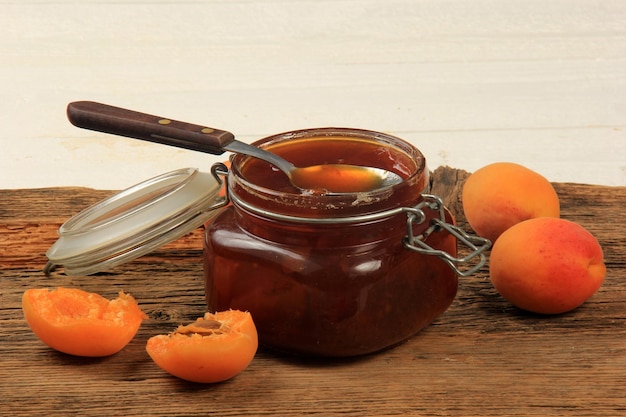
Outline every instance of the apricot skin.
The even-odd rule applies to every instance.
[[[604,280],[606,273],[602,248],[594,236],[579,224],[564,219],[550,218],[537,218],[521,222],[504,232],[493,246],[490,257],[490,274],[493,285],[501,295],[515,306],[528,311],[543,314],[560,314],[576,308],[582,304],[598,290]]]
[[[481,168],[470,175],[463,186],[462,197],[463,210],[467,221],[477,234],[494,242],[505,230],[522,221],[533,218],[542,217],[560,217],[559,199],[554,189],[548,180],[539,174],[521,165],[508,162],[498,162]]]

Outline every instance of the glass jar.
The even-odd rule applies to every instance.
[[[255,145],[276,153],[298,166],[332,163],[342,163],[382,168],[397,173],[404,181],[391,187],[344,195],[302,191],[292,186],[285,175],[267,163],[244,155],[233,155],[227,181],[227,193],[232,203],[220,212],[206,228],[204,258],[206,300],[210,311],[233,309],[250,311],[258,328],[260,343],[272,349],[295,354],[340,357],[372,353],[402,342],[428,325],[449,307],[456,294],[458,271],[449,267],[457,258],[457,232],[451,215],[439,200],[429,197],[429,174],[424,156],[414,147],[401,139],[381,133],[352,129],[324,128],[283,133],[260,140]],[[464,237],[460,237],[476,251],[471,256],[484,255]]]
[[[382,168],[400,175],[402,182],[364,192],[341,194],[328,193],[323,190],[300,190],[291,185],[286,176],[265,162],[242,155],[231,157],[231,171],[222,164],[215,164],[209,174],[191,168],[176,170],[142,182],[89,207],[73,217],[59,228],[59,238],[46,253],[49,260],[43,270],[48,275],[61,265],[68,275],[92,274],[130,261],[184,235],[202,225],[206,225],[204,249],[206,300],[210,310],[219,311],[231,308],[250,311],[258,328],[261,343],[274,349],[297,354],[329,356],[350,356],[375,352],[405,340],[430,323],[450,305],[456,293],[458,275],[470,275],[485,264],[489,240],[466,234],[454,225],[452,217],[439,198],[429,194],[429,175],[423,155],[414,147],[398,138],[381,133],[352,129],[325,128],[291,132],[268,137],[255,144],[280,155],[298,166],[340,163]],[[464,257],[457,257],[457,241],[472,250]],[[227,174],[226,196],[221,195],[222,181]],[[463,271],[458,265],[470,264]]]

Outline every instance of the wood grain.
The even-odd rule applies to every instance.
[[[609,274],[601,290],[577,311],[554,317],[543,317],[521,312],[499,297],[489,282],[486,267],[473,277],[460,279],[458,295],[452,306],[432,325],[407,342],[379,354],[354,359],[334,361],[286,357],[261,349],[250,367],[236,378],[221,384],[201,385],[186,383],[165,374],[154,365],[144,350],[147,337],[165,332],[204,313],[201,249],[202,229],[133,262],[110,271],[86,277],[68,277],[58,271],[48,278],[41,273],[47,248],[55,241],[57,227],[73,214],[113,192],[80,188],[59,188],[0,191],[0,414],[14,416],[37,415],[157,415],[180,416],[207,415],[226,416],[249,415],[391,416],[396,415],[445,416],[617,416],[626,413],[626,398],[622,392],[626,381],[626,237],[623,226],[626,222],[626,188],[557,183],[555,187],[561,199],[563,217],[579,222],[596,235],[604,249]],[[77,358],[54,352],[36,339],[23,320],[20,301],[25,288],[71,286],[113,297],[121,288],[135,296],[148,316],[134,340],[119,354],[103,359]],[[446,200],[462,226],[467,227],[461,212],[459,190],[467,173],[444,167],[434,172],[434,190]]]

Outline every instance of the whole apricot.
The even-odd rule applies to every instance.
[[[538,217],[560,217],[559,199],[553,187],[547,179],[538,173],[518,164],[507,162],[499,162],[482,167],[469,176],[463,187],[462,196],[463,209],[467,221],[477,234],[494,242],[505,230],[518,223],[525,220]]]
[[[494,244],[490,257],[490,275],[493,285],[502,296],[514,305],[525,310],[542,314],[557,314],[569,311],[581,305],[599,289],[606,275],[602,249],[596,238],[582,226],[569,220],[545,217],[527,220],[519,223],[506,230]]]

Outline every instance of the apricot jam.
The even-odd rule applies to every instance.
[[[457,274],[439,258],[406,248],[407,216],[401,208],[419,205],[429,185],[429,175],[423,155],[414,147],[398,138],[380,133],[359,130],[326,128],[292,132],[269,137],[254,144],[278,154],[298,166],[337,163],[378,167],[395,172],[404,179],[401,183],[385,188],[350,194],[328,194],[303,191],[291,185],[286,176],[265,162],[242,155],[232,157],[227,187],[232,204],[221,211],[206,229],[204,258],[206,300],[210,311],[236,309],[250,312],[256,324],[261,344],[272,349],[296,354],[341,357],[372,353],[402,342],[429,324],[449,307],[457,291]],[[429,234],[426,239],[433,248],[456,255],[456,238],[444,230]],[[413,232],[418,234],[429,225],[428,219],[439,214],[425,209],[426,218]],[[450,214],[445,210],[445,217],[451,222]]]

